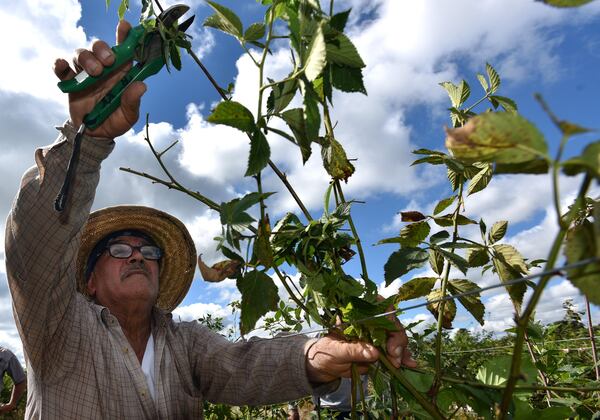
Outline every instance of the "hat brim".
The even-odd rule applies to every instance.
[[[194,276],[196,261],[196,250],[192,239],[185,225],[175,217],[156,209],[142,206],[116,206],[102,209],[91,213],[83,231],[77,262],[77,285],[79,292],[87,296],[87,280],[85,276],[86,265],[89,255],[97,243],[107,235],[116,231],[128,229],[141,231],[151,237],[163,251],[163,256],[161,260],[159,276],[159,291],[156,306],[165,311],[171,312],[181,303],[188,291]]]

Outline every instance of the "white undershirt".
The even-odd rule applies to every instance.
[[[146,380],[152,399],[155,400],[155,380],[154,357],[154,342],[152,332],[149,337],[141,365],[142,370],[146,378]]]

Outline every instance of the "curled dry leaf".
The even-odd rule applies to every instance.
[[[234,278],[237,274],[241,265],[241,261],[231,260],[226,260],[216,263],[211,267],[207,266],[202,260],[200,254],[198,257],[198,266],[204,280],[208,282],[218,282],[222,281],[226,278]]]

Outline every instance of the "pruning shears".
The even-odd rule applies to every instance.
[[[111,48],[115,56],[115,61],[113,65],[104,68],[102,73],[98,76],[92,76],[84,71],[78,74],[72,79],[59,82],[58,86],[62,92],[69,93],[82,91],[102,80],[126,62],[133,60],[137,62],[129,71],[95,107],[92,111],[85,116],[83,122],[86,128],[93,129],[98,127],[120,105],[121,97],[125,89],[134,81],[141,81],[159,72],[165,64],[164,41],[158,29],[148,29],[142,25],[138,25],[130,30],[124,42]],[[157,18],[167,29],[176,27],[180,32],[185,32],[193,22],[195,14],[177,26],[178,19],[190,9],[187,5],[177,4],[166,9]]]
[[[69,93],[82,91],[103,80],[126,62],[133,60],[137,62],[127,73],[84,118],[75,137],[71,156],[68,164],[64,182],[55,200],[54,207],[57,212],[62,212],[66,207],[70,185],[73,179],[78,161],[81,139],[86,128],[95,129],[107,119],[119,106],[121,102],[121,97],[126,88],[135,81],[141,81],[159,72],[166,63],[165,46],[165,41],[159,28],[148,28],[143,25],[138,25],[130,30],[124,42],[111,48],[115,56],[115,62],[111,66],[104,68],[100,76],[92,76],[83,70],[72,79],[59,82],[58,86],[62,92]],[[168,8],[158,15],[157,20],[167,30],[174,29],[184,33],[191,25],[195,17],[194,15],[178,25],[178,21],[189,9],[187,5],[177,4]]]

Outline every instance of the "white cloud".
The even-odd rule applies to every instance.
[[[76,24],[81,16],[81,5],[75,0],[54,1],[50,0],[30,0],[21,2],[4,2],[0,7],[0,37],[7,41],[2,44],[2,53],[4,57],[10,57],[10,65],[0,66],[0,91],[16,93],[27,93],[41,99],[50,99],[58,103],[66,104],[64,96],[56,87],[57,80],[46,75],[52,73],[52,65],[56,57],[71,58],[76,47],[88,44],[82,28]]]
[[[173,312],[174,319],[181,321],[193,321],[210,314],[214,318],[228,318],[231,314],[231,310],[227,308],[214,303],[194,303],[189,305],[177,307]]]

